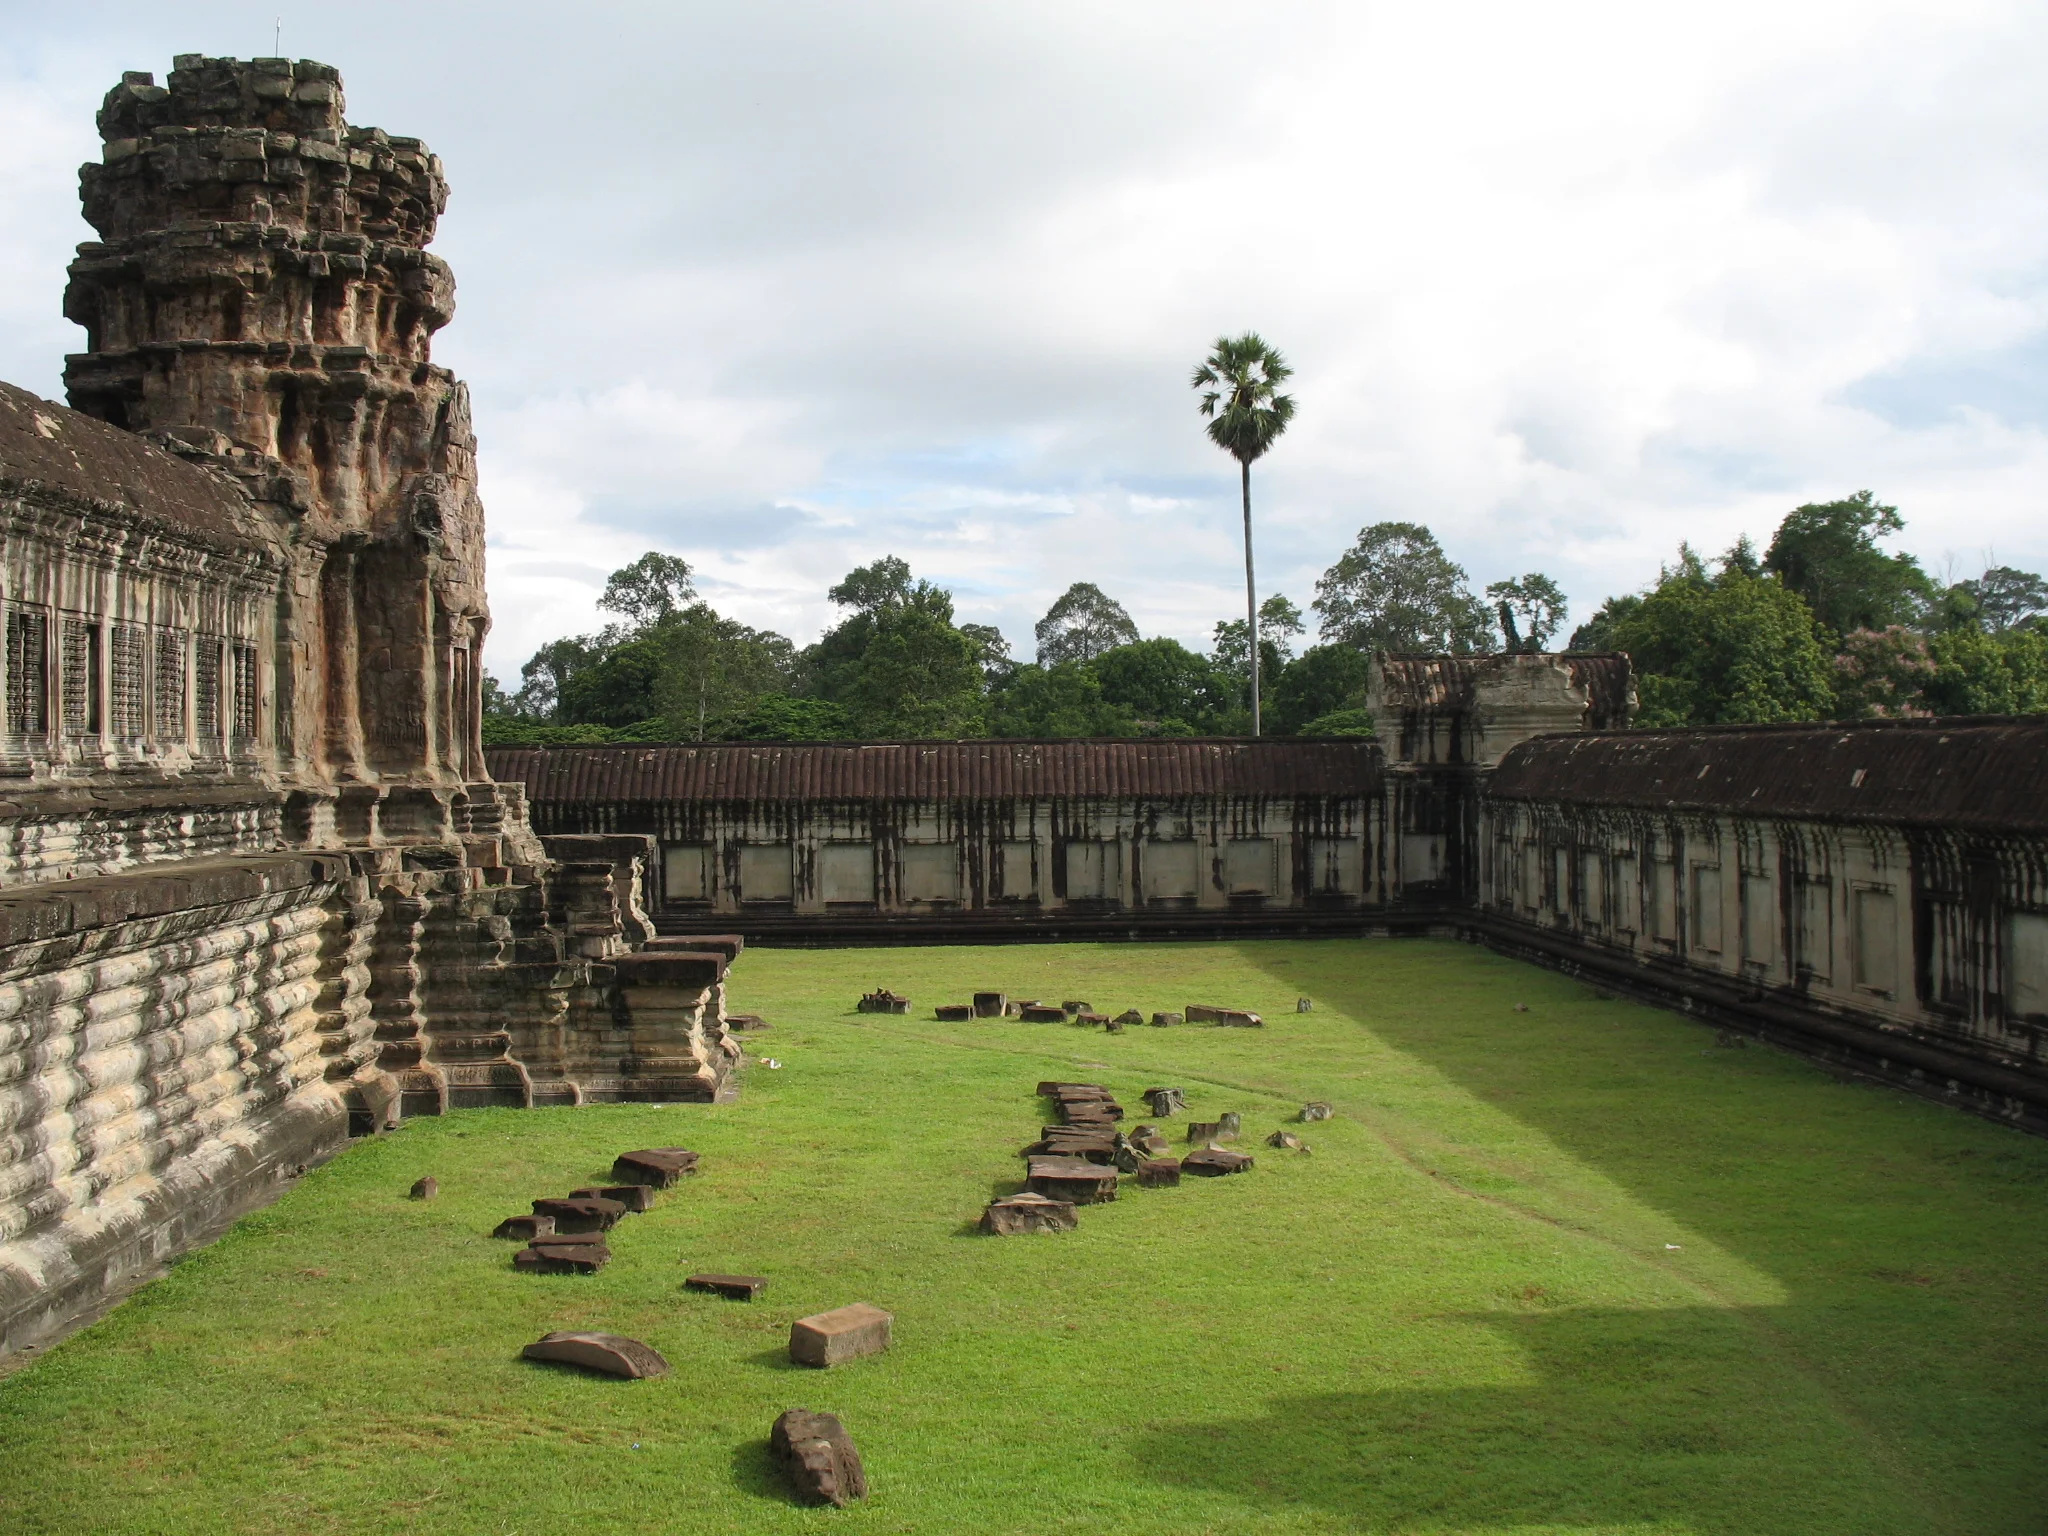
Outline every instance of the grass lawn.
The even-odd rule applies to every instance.
[[[1856,1533],[2032,1533],[2048,1527],[2048,1144],[1758,1048],[1716,1048],[1710,1030],[1460,944],[1370,941],[748,952],[734,972],[734,1003],[772,1020],[735,1105],[462,1112],[358,1146],[40,1362],[0,1381],[0,1531],[69,1533],[1066,1532]],[[992,1240],[971,1232],[983,1202],[1016,1187],[1044,1076],[1104,1081],[1141,1120],[1143,1087],[1183,1085],[1195,1119],[1239,1110],[1256,1170],[1084,1209],[1078,1233]],[[652,1143],[698,1148],[703,1172],[614,1233],[612,1265],[596,1278],[519,1276],[489,1228],[530,1200],[604,1175],[615,1152]],[[929,1008],[980,987],[1148,1010],[1207,1000],[1263,1010],[1266,1030],[933,1023]],[[792,1405],[840,1412],[867,1460],[873,1496],[843,1513],[790,1505],[766,1456],[768,1425]],[[665,1380],[619,1383],[520,1362],[520,1346],[557,1327],[603,1327],[650,1341],[675,1367]],[[860,1299],[896,1314],[893,1351],[821,1374],[786,1362],[792,1318]],[[751,1306],[682,1292],[694,1268],[767,1274],[771,1289]],[[1337,1105],[1303,1157],[1259,1144],[1310,1097]],[[854,1016],[853,999],[879,984],[910,993],[922,1017]],[[441,1180],[435,1203],[404,1198],[424,1173]]]

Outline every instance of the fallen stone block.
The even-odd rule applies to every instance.
[[[1153,1013],[1150,1018],[1151,1025],[1158,1027],[1176,1026],[1185,1022],[1181,1014],[1167,1011],[1159,1011]]]
[[[789,1347],[790,1357],[795,1363],[823,1368],[887,1350],[891,1341],[892,1315],[867,1303],[857,1303],[797,1320],[792,1326]]]
[[[410,1188],[408,1198],[417,1201],[430,1201],[438,1195],[439,1189],[438,1179],[430,1175],[419,1179]]]
[[[1063,1012],[1071,1016],[1091,1011],[1087,1001],[1067,1000],[1060,1003]]]
[[[1143,1095],[1151,1106],[1153,1113],[1163,1118],[1186,1110],[1185,1090],[1175,1087],[1155,1087],[1145,1090]]]
[[[1160,1158],[1149,1158],[1140,1162],[1137,1171],[1138,1182],[1143,1187],[1176,1187],[1180,1181],[1181,1163],[1170,1157]]]
[[[1210,1146],[1192,1153],[1180,1161],[1183,1173],[1205,1176],[1217,1176],[1244,1172],[1254,1166],[1254,1159],[1249,1155]]]
[[[1168,1139],[1156,1126],[1141,1125],[1128,1134],[1129,1143],[1143,1152],[1153,1156],[1165,1156],[1171,1148]]]
[[[1189,1121],[1186,1128],[1186,1142],[1191,1143],[1205,1143],[1216,1139],[1221,1131],[1220,1122],[1199,1122]]]
[[[668,950],[690,952],[718,953],[729,962],[735,960],[744,947],[743,936],[729,934],[666,937],[658,937],[645,944],[644,949],[659,951]]]
[[[1304,997],[1298,997],[1296,1001],[1295,1010],[1298,1014],[1306,1014],[1312,1012],[1312,1004],[1311,999]]]
[[[1006,995],[1001,992],[975,992],[972,998],[972,1008],[976,1017],[986,1018],[1003,1016],[1008,1002]]]
[[[1138,1010],[1133,1008],[1116,1015],[1115,1022],[1124,1025],[1141,1024],[1145,1023],[1145,1016]]]
[[[793,1408],[777,1418],[771,1431],[770,1454],[782,1467],[796,1498],[802,1502],[845,1507],[851,1500],[865,1497],[868,1491],[864,1469],[856,1449],[837,1415]]]
[[[1311,1101],[1303,1106],[1298,1115],[1300,1121],[1306,1123],[1327,1120],[1334,1116],[1334,1107],[1325,1101]]]
[[[638,1184],[619,1184],[603,1186],[587,1186],[572,1190],[569,1197],[578,1199],[597,1198],[613,1201],[623,1206],[627,1213],[643,1213],[653,1208],[655,1191],[649,1186]]]
[[[762,1277],[707,1273],[688,1276],[684,1283],[686,1289],[714,1293],[730,1299],[752,1301],[765,1291],[768,1281]]]
[[[1068,1015],[1063,1008],[1052,1005],[1032,1004],[1021,1009],[1019,1016],[1022,1022],[1033,1023],[1049,1023],[1064,1022]]]
[[[1241,1133],[1241,1115],[1237,1112],[1223,1112],[1218,1119],[1219,1134],[1220,1139],[1234,1139]]]
[[[686,1174],[695,1172],[699,1154],[682,1148],[652,1148],[633,1151],[620,1155],[612,1167],[612,1178],[619,1183],[641,1184],[658,1190],[673,1187]]]
[[[530,1243],[534,1238],[552,1236],[556,1232],[553,1216],[523,1215],[507,1218],[494,1229],[493,1236],[502,1239],[516,1239]]]
[[[1204,1023],[1237,1027],[1263,1027],[1263,1020],[1261,1016],[1251,1011],[1207,1005],[1188,1005],[1183,1012],[1188,1023]]]
[[[1120,1018],[1098,1015],[1091,1015],[1082,1022],[1100,1025],[1108,1033],[1122,1033],[1125,1029],[1125,1022]]]
[[[668,1362],[656,1351],[640,1341],[614,1334],[598,1332],[560,1331],[550,1333],[526,1347],[522,1353],[528,1359],[572,1365],[593,1372],[628,1379],[641,1379],[665,1376],[669,1370]]]
[[[896,994],[885,988],[863,996],[855,1007],[859,1013],[904,1015],[908,1013],[911,1001],[908,997]]]
[[[760,1015],[743,1014],[728,1014],[724,1022],[728,1031],[749,1033],[762,1031],[770,1027]]]
[[[609,1230],[627,1211],[619,1202],[596,1197],[572,1198],[544,1198],[532,1202],[534,1214],[553,1217],[557,1233],[571,1234]]]
[[[1271,1134],[1266,1140],[1267,1145],[1283,1150],[1308,1151],[1307,1144],[1293,1134],[1284,1130],[1279,1130]]]
[[[1078,1223],[1072,1202],[1052,1199],[1029,1190],[993,1201],[985,1209],[981,1224],[982,1232],[993,1235],[1013,1235],[1074,1230]]]
[[[954,1022],[970,1021],[977,1017],[976,1010],[970,1005],[940,1005],[935,1008],[935,1018],[941,1021]]]
[[[596,1274],[610,1261],[609,1248],[601,1243],[522,1248],[513,1258],[514,1268],[519,1271],[543,1274]]]
[[[1118,1173],[1114,1168],[1093,1163],[1084,1159],[1054,1155],[1032,1156],[1027,1163],[1027,1188],[1038,1194],[1079,1205],[1105,1203],[1117,1197]]]
[[[1020,1017],[1024,1009],[1039,1006],[1037,1000],[1011,999],[1006,1002],[1004,1010],[1004,1017]]]
[[[1107,1099],[1111,1097],[1110,1091],[1103,1085],[1047,1080],[1041,1080],[1034,1091],[1041,1097],[1089,1097]]]

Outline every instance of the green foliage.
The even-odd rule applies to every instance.
[[[1318,717],[1306,723],[1297,733],[1304,738],[1345,739],[1373,739],[1376,735],[1372,712],[1362,707],[1335,711]]]
[[[1338,713],[1364,709],[1370,664],[1365,654],[1350,645],[1329,644],[1312,647],[1277,673],[1271,688],[1270,715],[1275,734],[1306,734],[1309,724]]]
[[[907,563],[889,556],[855,571],[828,593],[834,602],[856,611],[805,653],[804,661],[815,695],[841,706],[856,735],[900,739],[951,739],[981,735],[985,728],[985,663],[990,649],[985,635],[970,636],[954,625],[951,595],[927,581],[913,581]]]
[[[695,597],[691,569],[686,560],[650,550],[631,564],[612,573],[597,606],[622,615],[635,629],[646,628],[678,612]]]
[[[1036,658],[1040,667],[1053,668],[1065,663],[1087,662],[1114,648],[1136,642],[1141,636],[1125,609],[1090,582],[1076,582],[1056,600],[1035,626]]]
[[[1468,654],[1488,648],[1493,618],[1468,588],[1465,570],[1448,558],[1427,526],[1388,521],[1362,528],[1354,545],[1319,579],[1314,607],[1321,616],[1320,632],[1323,640],[1351,645],[1369,654],[1378,651]]]
[[[1533,571],[1519,578],[1492,583],[1486,589],[1486,597],[1492,602],[1501,633],[1503,649],[1510,653],[1542,653],[1567,616],[1567,601],[1561,589],[1549,576]]]
[[[1228,734],[1241,722],[1234,707],[1234,680],[1220,675],[1210,660],[1170,638],[1161,637],[1120,647],[1099,657],[1091,665],[1106,704],[1129,714],[1141,734],[1165,736]]]
[[[481,738],[485,747],[518,746],[604,745],[632,738],[629,731],[596,724],[554,724],[506,715],[486,715],[482,721]]]
[[[1304,632],[1303,618],[1299,607],[1282,594],[1272,594],[1261,603],[1259,611],[1260,670],[1268,690],[1293,657],[1293,641]],[[1219,621],[1212,630],[1211,660],[1218,673],[1235,681],[1237,696],[1248,705],[1251,676],[1249,661],[1249,625],[1245,619]]]
[[[1847,719],[1908,716],[1928,713],[1924,690],[1938,670],[1925,636],[1898,624],[1882,630],[1855,630],[1843,638],[1841,649],[1834,659],[1835,717]]]
[[[1832,671],[1804,602],[1776,578],[1751,576],[1730,565],[1711,579],[1691,551],[1682,548],[1680,564],[1626,616],[1611,622],[1613,645],[1631,654],[1637,670],[1640,710],[1635,723],[1642,726],[1809,720],[1827,717],[1833,704]]]
[[[2040,1529],[2048,1340],[2048,1143],[1770,1050],[1714,1050],[1700,1025],[1460,943],[1324,941],[748,951],[732,974],[733,1001],[774,1021],[736,1103],[452,1111],[355,1144],[74,1338],[0,1378],[8,1536],[396,1536],[400,1533],[781,1536],[833,1531],[1082,1536],[1129,1524],[1167,1536],[1656,1532],[1679,1536],[2017,1536]],[[1144,1086],[1184,1084],[1194,1119],[1242,1113],[1249,1174],[1124,1192],[1057,1237],[980,1238],[969,1227],[992,1193],[1013,1191],[1043,1115],[1039,1078],[1100,1080],[1136,1113]],[[701,1172],[610,1233],[611,1264],[589,1277],[519,1275],[491,1227],[538,1196],[601,1181],[620,1150],[683,1143],[702,1153]],[[929,1008],[983,986],[1150,1011],[1215,999],[1263,1011],[1264,1031],[936,1023]],[[874,1493],[845,1512],[795,1507],[765,1445],[775,1415],[803,1402],[841,1414],[864,1457]],[[793,1319],[860,1299],[896,1314],[892,1350],[824,1373],[793,1370],[785,1346]],[[621,1383],[521,1361],[524,1342],[572,1326],[643,1338],[672,1364],[666,1379]],[[750,1305],[682,1291],[697,1269],[765,1274],[770,1289]],[[1333,1101],[1337,1118],[1297,1130],[1313,1156],[1262,1145],[1309,1098]],[[918,999],[916,1017],[853,1015],[851,1002],[880,979]],[[404,1199],[424,1172],[442,1186],[432,1203]]]
[[[1620,648],[1615,636],[1616,629],[1639,610],[1644,600],[1640,594],[1627,594],[1609,598],[1589,620],[1573,631],[1567,647],[1571,652],[1611,652]]]
[[[2016,714],[2048,711],[2048,634],[2032,626],[2018,626],[1994,633],[1965,629],[1936,634],[1926,642],[1936,673],[1924,684],[1924,697],[1934,714]]]
[[[1199,407],[1212,442],[1247,467],[1266,453],[1291,422],[1296,408],[1294,398],[1276,392],[1293,373],[1280,353],[1255,333],[1247,332],[1237,337],[1218,337],[1208,358],[1192,372],[1191,386],[1201,392]]]
[[[1877,539],[1901,532],[1904,525],[1896,508],[1879,503],[1866,489],[1835,503],[1801,505],[1785,517],[1763,559],[1763,570],[1775,574],[1804,600],[1818,623],[1835,634],[1916,622],[1935,596],[1933,584],[1911,555],[1888,555],[1878,547]]]
[[[2048,581],[2038,575],[2006,566],[1988,568],[1981,577],[1958,584],[1959,588],[1973,603],[1976,617],[1987,630],[2001,632],[2048,612]]]
[[[1021,666],[991,700],[990,733],[1002,737],[1084,737],[1138,735],[1138,721],[1129,709],[1110,703],[1104,696],[1101,682],[1092,667],[1070,662],[1047,668],[1034,664]]]
[[[770,692],[754,700],[745,713],[722,720],[720,732],[722,739],[804,741],[848,739],[856,735],[851,716],[842,705],[821,699]]]

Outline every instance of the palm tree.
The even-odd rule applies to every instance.
[[[1251,523],[1250,468],[1253,461],[1263,456],[1293,418],[1294,398],[1275,392],[1293,373],[1280,354],[1254,332],[1234,338],[1219,336],[1208,359],[1193,371],[1191,387],[1203,391],[1199,409],[1208,422],[1207,432],[1212,441],[1239,461],[1241,472],[1251,667],[1252,735],[1260,735],[1260,651]]]

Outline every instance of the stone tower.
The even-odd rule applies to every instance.
[[[127,73],[98,113],[105,159],[81,168],[83,212],[102,240],[82,245],[70,271],[64,312],[88,332],[88,350],[66,360],[66,388],[76,409],[233,471],[290,531],[295,566],[280,595],[279,631],[294,638],[277,674],[276,759],[288,782],[322,787],[306,835],[320,837],[329,804],[347,841],[445,837],[460,785],[487,779],[479,743],[481,646],[487,627],[482,516],[466,387],[430,360],[431,336],[452,317],[454,284],[448,265],[427,251],[448,193],[440,162],[417,140],[347,125],[338,71],[318,62],[178,56],[165,89],[146,73]]]

